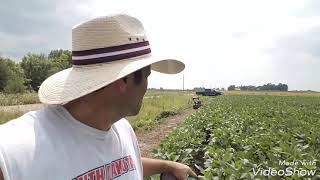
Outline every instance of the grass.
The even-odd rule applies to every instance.
[[[21,116],[22,114],[23,116],[23,112],[18,111],[14,112],[6,112],[0,111],[0,124],[2,124],[8,122],[8,121],[16,118]]]
[[[34,92],[34,93],[15,94],[6,94],[0,93],[0,106],[18,105],[29,104],[33,104],[40,103],[39,99],[38,98],[38,94]]]
[[[182,95],[182,94],[186,95],[194,93],[193,91],[187,90],[184,91],[180,90],[164,90],[152,89],[148,89],[145,96],[147,97],[150,96],[154,96],[169,95]]]
[[[183,110],[191,107],[192,103],[191,100],[191,96],[187,95],[179,94],[170,94],[170,93],[165,95],[159,96],[155,96],[151,98],[145,98],[142,105],[140,112],[137,116],[128,117],[128,119],[133,127],[135,131],[143,131],[150,130],[154,128],[161,123],[161,122],[164,118],[178,114]]]

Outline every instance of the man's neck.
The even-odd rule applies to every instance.
[[[74,118],[79,121],[89,126],[100,130],[105,130],[103,131],[109,130],[113,123],[117,121],[122,118],[119,114],[116,113],[112,107],[113,106],[107,107],[102,107],[99,105],[86,102],[82,101],[77,101],[79,102],[71,102],[64,105],[63,105]]]

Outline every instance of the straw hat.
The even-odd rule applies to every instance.
[[[150,65],[152,70],[168,74],[175,74],[181,72],[185,66],[182,62],[172,59],[157,58],[151,55],[151,49],[142,24],[137,18],[122,14],[99,17],[75,26],[72,30],[72,67],[68,69],[59,72],[51,76],[44,81],[40,87],[38,94],[41,102],[45,104],[63,104],[83,96],[101,88],[137,70]]]

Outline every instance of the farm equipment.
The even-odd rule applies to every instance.
[[[196,91],[197,96],[198,95],[207,96],[218,96],[223,94],[224,93],[211,89],[203,89]]]
[[[202,105],[202,104],[198,96],[194,96],[196,97],[192,97],[194,103],[193,108],[193,109],[197,109],[201,107]]]

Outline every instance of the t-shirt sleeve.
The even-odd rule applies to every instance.
[[[139,146],[137,138],[134,131],[132,127],[128,121],[128,120],[123,118],[122,120],[121,120],[123,124],[128,130],[130,134],[132,141],[134,144],[135,148],[141,158],[140,153]]]
[[[23,146],[24,146],[23,141],[26,136],[24,136],[25,132],[30,131],[30,126],[31,128],[30,122],[31,118],[30,113],[28,113],[16,119],[10,121],[2,125],[0,125],[0,168],[5,180],[17,179],[16,178],[16,169],[14,169],[18,166],[15,164],[15,156],[11,156],[13,155],[17,155],[14,153],[18,152],[24,152],[18,147]],[[23,161],[24,159],[20,160]],[[17,156],[21,154],[19,153],[19,154]]]
[[[141,155],[138,141],[134,131],[132,127],[127,119],[124,118],[120,120],[121,125],[126,129],[127,129],[127,130],[130,135],[135,151],[137,158],[139,162],[138,162],[141,168],[140,167],[141,171],[141,174],[143,174],[143,168],[141,159]]]
[[[4,179],[5,180],[10,180],[10,178],[8,176],[7,169],[5,163],[4,156],[3,158],[3,154],[0,149],[0,171],[2,172]]]
[[[0,171],[2,172],[4,179],[5,180],[10,180],[8,172],[7,166],[5,162],[5,158],[4,147],[1,145],[5,144],[4,141],[6,139],[4,139],[6,135],[5,134],[3,128],[2,129],[0,125]]]

